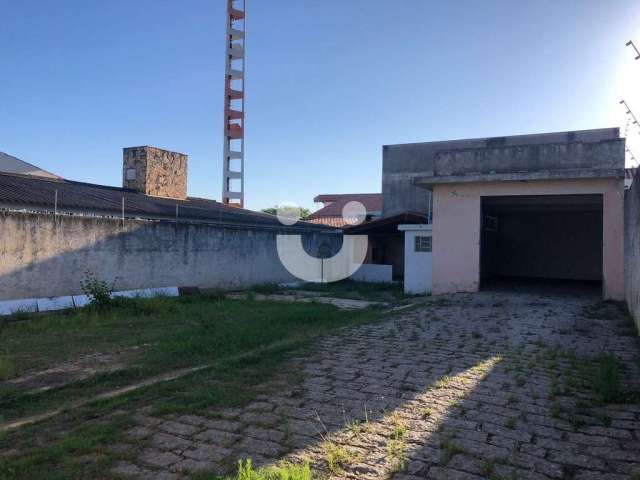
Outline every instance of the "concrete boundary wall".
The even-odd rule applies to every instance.
[[[637,327],[640,333],[640,185],[638,176],[637,174],[630,190],[626,191],[625,196],[625,279],[626,300],[629,310],[635,321]]]
[[[296,280],[283,266],[278,257],[275,237],[280,234],[302,234],[304,248],[310,255],[316,255],[321,245],[333,255],[341,246],[341,235],[333,231],[306,231],[285,227],[273,229],[188,223],[147,221],[45,214],[40,213],[0,212],[0,300],[65,296],[82,294],[80,283],[88,270],[107,282],[115,281],[115,290],[127,290],[174,286],[191,286],[226,289],[264,283],[289,282]]]

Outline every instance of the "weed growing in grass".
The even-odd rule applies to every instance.
[[[11,314],[1,319],[0,320],[0,327],[3,324],[8,324],[12,322],[17,322],[29,320],[33,316],[33,312],[18,308],[12,311]]]
[[[406,444],[407,426],[403,419],[396,413],[389,416],[392,422],[392,431],[387,446],[387,453],[392,472],[398,472],[405,469],[407,460],[406,451]]]
[[[334,475],[338,475],[343,471],[345,467],[353,463],[354,459],[351,453],[346,448],[331,441],[325,441],[324,445],[325,457],[329,471]]]
[[[463,453],[465,451],[455,444],[452,438],[449,437],[442,440],[441,445],[440,444],[442,450],[441,455],[440,461],[442,465],[446,466],[454,456],[459,453]]]
[[[308,462],[303,464],[299,464],[283,463],[277,466],[267,467],[255,470],[251,459],[247,459],[246,462],[238,461],[238,471],[236,475],[231,477],[226,477],[226,480],[312,480],[316,478],[313,474]],[[209,474],[201,474],[193,477],[193,480],[206,480],[220,478]]]
[[[622,402],[624,399],[624,395],[620,381],[619,374],[619,367],[618,362],[615,356],[604,352],[596,361],[594,374],[592,377],[592,387],[599,401],[606,403]]]
[[[600,415],[599,418],[603,425],[603,426],[608,427],[610,427],[612,422],[612,421],[611,417],[604,415]]]
[[[0,355],[0,381],[5,380],[11,377],[14,373],[15,369],[13,363],[7,354],[3,355]]]
[[[491,459],[485,459],[482,463],[481,467],[483,476],[487,477],[485,478],[493,479],[495,475],[495,460]]]
[[[387,453],[390,466],[392,472],[396,473],[402,471],[406,468],[407,461],[406,448],[406,443],[404,439],[395,440],[391,439],[387,445]]]
[[[453,377],[449,376],[450,375],[446,375],[438,379],[435,383],[435,388],[438,389],[443,389],[448,387],[453,381]]]
[[[433,411],[432,408],[426,407],[424,408],[422,408],[420,412],[422,418],[425,419],[426,419],[432,416],[433,415]]]

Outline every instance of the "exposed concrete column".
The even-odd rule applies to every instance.
[[[624,274],[624,179],[616,182],[616,188],[603,192],[603,299],[621,300],[625,299]]]
[[[433,284],[433,294],[439,294],[457,292],[475,292],[479,290],[480,278],[480,233],[481,207],[480,196],[473,193],[459,193],[453,185],[438,185],[433,188]]]

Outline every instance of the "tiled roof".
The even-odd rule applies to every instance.
[[[358,201],[364,205],[368,214],[382,211],[383,198],[381,193],[365,193],[361,194],[351,194],[319,195],[314,198],[314,202],[333,202],[308,216],[309,220],[324,217],[341,217],[344,206],[351,201]]]
[[[122,204],[124,198],[125,218],[131,218],[176,220],[176,210],[178,220],[191,222],[220,223],[227,225],[250,226],[269,228],[287,228],[280,223],[276,216],[228,206],[213,200],[189,197],[185,200],[177,200],[150,196],[128,189],[57,179],[0,173],[0,208],[39,211],[54,211],[57,191],[57,212],[66,213],[118,217],[122,216]],[[293,229],[299,228],[318,230],[328,227],[300,221]]]
[[[311,223],[327,225],[335,227],[340,228],[348,224],[342,216],[338,216],[330,217],[326,216],[315,218],[307,217],[307,221]]]

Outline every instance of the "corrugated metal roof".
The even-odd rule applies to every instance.
[[[119,217],[122,215],[122,202],[124,197],[125,217],[131,218],[176,220],[176,206],[178,220],[212,223],[223,223],[227,225],[254,226],[267,228],[329,230],[329,227],[304,222],[300,222],[293,227],[284,227],[275,216],[254,211],[227,206],[213,200],[190,197],[185,200],[179,200],[148,196],[138,192],[128,189],[78,182],[61,179],[49,179],[20,175],[0,173],[0,208],[53,211],[57,192],[57,208],[59,212],[92,215],[99,215]]]
[[[18,174],[31,175],[50,178],[60,178],[60,177],[38,167],[25,161],[0,151],[0,172],[13,173]]]

